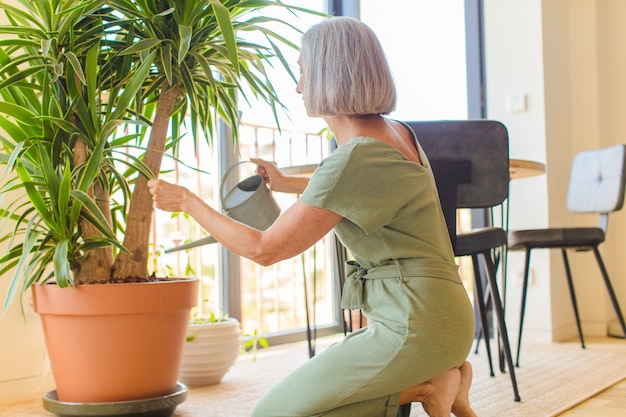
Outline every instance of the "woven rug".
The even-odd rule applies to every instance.
[[[588,344],[586,349],[582,349],[578,343],[531,345],[524,345],[519,366],[516,373],[521,402],[515,402],[509,374],[499,372],[496,355],[494,359],[496,376],[490,377],[484,346],[480,346],[478,354],[471,353],[469,359],[474,369],[474,380],[470,393],[470,400],[479,417],[542,417],[555,416],[626,378],[626,343],[604,345]],[[271,386],[308,358],[306,342],[284,346],[276,346],[258,354],[254,363],[249,355],[244,355],[225,377],[220,385],[191,389],[187,401],[178,406],[175,417],[248,417],[251,408],[257,398]],[[336,341],[336,336],[318,340],[317,352],[321,351],[330,343]],[[426,416],[419,404],[414,404],[411,416]],[[495,345],[491,352],[496,352]]]
[[[472,362],[474,369],[474,380],[470,394],[472,405],[480,417],[504,416],[509,417],[533,417],[556,416],[614,384],[626,378],[626,341],[613,344],[590,344],[583,350],[578,343],[534,345],[524,345],[520,365],[516,372],[521,402],[514,402],[512,386],[508,373],[500,373],[495,362],[496,376],[490,377],[483,345],[478,354],[471,353],[468,359]],[[251,409],[257,399],[275,383],[308,359],[306,341],[292,344],[275,346],[258,352],[254,361],[251,354],[242,355],[220,383],[212,386],[192,388],[188,391],[187,400],[178,406],[173,417],[248,417]],[[0,406],[0,417],[50,417],[54,416],[42,408],[40,397],[28,401]],[[340,339],[340,335],[318,339],[316,351],[321,352],[330,344]],[[426,416],[419,404],[414,404],[411,417]]]

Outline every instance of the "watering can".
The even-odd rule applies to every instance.
[[[249,161],[241,161],[230,167],[224,174],[220,188],[220,198],[225,214],[230,217],[240,222],[257,229],[261,230],[265,230],[271,226],[278,217],[280,213],[280,208],[274,199],[270,190],[265,183],[261,175],[253,175],[239,182],[233,187],[226,192],[227,177],[237,168],[244,163],[253,163]],[[188,249],[199,246],[218,242],[211,235],[197,240],[165,250],[166,253]]]

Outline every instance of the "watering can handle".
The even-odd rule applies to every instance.
[[[227,169],[223,177],[222,176],[222,181],[220,187],[220,201],[223,208],[225,205],[225,200],[224,202],[225,194],[225,189],[226,179],[229,174],[236,168],[240,165],[245,163],[249,163],[254,164],[252,161],[244,160],[245,161],[240,161],[235,163],[230,167]]]

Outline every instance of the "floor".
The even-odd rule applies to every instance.
[[[626,417],[626,378],[611,387],[575,407],[555,416],[557,417]],[[276,372],[276,367],[274,362],[258,363],[254,366],[263,366],[268,367],[267,370],[255,370],[253,375],[242,374],[238,376],[243,378],[248,385],[255,385],[254,375],[260,376],[263,380],[267,378],[262,376],[265,372]],[[30,408],[25,411],[19,408],[15,408],[20,412],[14,415],[9,409],[9,414],[5,414],[0,410],[0,416],[11,416],[15,415],[24,416],[32,416],[41,415],[42,410],[38,400],[32,407],[35,411],[34,413]],[[593,343],[626,345],[626,340],[622,338],[597,338],[587,337],[586,340],[589,344]],[[230,408],[229,398],[232,393],[232,387],[228,387],[224,384],[225,389],[223,397],[228,399],[226,402]],[[533,417],[538,414],[526,414],[516,414],[514,415]],[[197,415],[208,416],[205,409]],[[213,396],[212,401],[218,401],[221,397]],[[284,356],[280,355],[281,359],[281,363],[285,361]],[[242,396],[250,395],[250,393],[243,392]],[[567,342],[579,343],[576,340]],[[509,384],[506,384],[508,394]],[[46,416],[52,414],[45,412]],[[604,366],[604,362],[599,366]],[[4,408],[0,404],[0,409]],[[217,415],[222,416],[219,412]]]
[[[565,412],[559,415],[559,417],[621,417],[626,416],[626,379],[576,407]]]
[[[622,417],[626,416],[626,379],[573,408],[559,415],[558,417]],[[587,342],[618,343],[626,343],[624,339],[607,337],[605,338],[588,338]]]

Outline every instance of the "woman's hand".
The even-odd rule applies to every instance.
[[[257,158],[250,158],[250,161],[256,164],[257,166],[256,172],[263,177],[265,183],[266,183],[271,187],[274,182],[279,182],[284,176],[282,172],[278,168],[275,162],[272,162]]]
[[[257,173],[262,176],[265,182],[269,185],[272,190],[280,192],[301,194],[308,184],[308,178],[302,177],[288,176],[284,175],[276,165],[276,163],[257,158],[250,158],[250,161],[257,164]]]
[[[169,183],[159,179],[154,180],[148,180],[147,185],[149,191],[152,196],[155,207],[165,211],[174,212],[185,212],[185,202],[187,199],[190,191],[185,187]]]
[[[298,255],[322,238],[341,220],[341,216],[329,210],[315,207],[298,200],[289,208],[283,212],[272,226],[265,231],[261,231],[233,219],[219,212],[208,205],[199,197],[184,187],[156,179],[148,181],[147,186],[156,208],[172,212],[184,212],[193,218],[223,246],[238,254],[265,266]],[[301,181],[305,178],[285,176],[286,179],[294,178]]]

